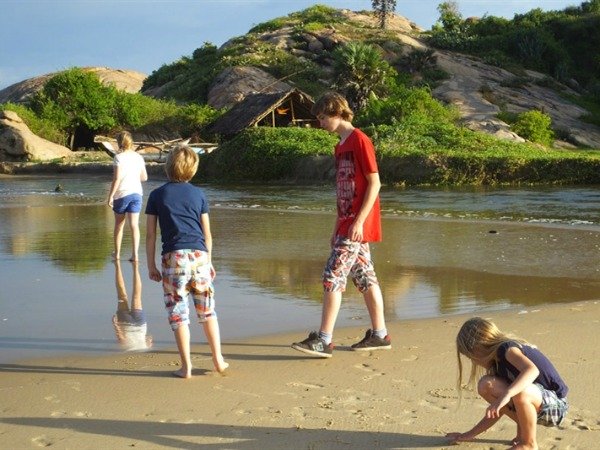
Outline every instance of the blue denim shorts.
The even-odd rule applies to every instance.
[[[113,211],[118,214],[133,213],[140,213],[142,208],[142,195],[135,193],[122,197],[118,199],[114,199],[113,204]]]

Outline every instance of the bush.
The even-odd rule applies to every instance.
[[[511,126],[511,130],[527,140],[549,146],[554,138],[554,134],[551,128],[551,117],[537,110],[532,110],[519,114],[519,115],[515,123]]]
[[[104,86],[95,73],[85,71],[79,68],[72,68],[54,76],[47,81],[43,89],[32,98],[31,105],[32,110],[36,112],[39,117],[54,123],[63,130],[72,134],[81,127],[92,132],[109,130],[116,125],[114,110],[115,99],[118,91],[113,87]]]
[[[38,117],[34,111],[23,105],[8,103],[0,105],[0,110],[7,110],[16,112],[33,133],[42,138],[60,145],[67,146],[68,135],[64,131],[57,127],[53,121]]]
[[[218,178],[223,181],[234,181],[238,180],[255,181],[269,181],[293,178],[297,164],[305,157],[327,154],[332,155],[333,149],[338,139],[333,135],[320,129],[255,127],[244,131],[231,140],[221,145],[218,150],[206,156],[200,167],[212,174],[218,174]]]

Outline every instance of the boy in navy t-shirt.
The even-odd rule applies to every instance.
[[[189,182],[196,173],[198,165],[198,155],[188,146],[180,146],[170,152],[166,162],[165,169],[169,182],[151,192],[146,206],[147,226],[146,247],[149,278],[155,281],[162,281],[165,305],[181,359],[181,368],[173,373],[180,378],[190,378],[192,374],[190,350],[189,312],[188,299],[192,297],[199,321],[203,326],[212,354],[212,359],[216,370],[221,373],[229,366],[222,357],[219,327],[215,310],[213,280],[216,273],[211,262],[212,240],[209,217],[209,206],[203,191]],[[155,259],[157,222],[160,226],[162,246],[161,261],[161,272],[157,269]]]

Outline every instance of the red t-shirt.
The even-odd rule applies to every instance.
[[[378,173],[374,147],[370,139],[360,129],[354,129],[343,143],[336,145],[335,152],[336,167],[337,217],[336,236],[347,237],[349,228],[361,208],[368,185],[366,175],[372,173]],[[364,222],[363,231],[363,242],[380,242],[382,237],[381,228],[380,203],[378,196],[372,208]]]

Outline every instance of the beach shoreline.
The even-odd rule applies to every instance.
[[[192,380],[180,380],[171,376],[179,361],[174,348],[143,353],[124,353],[101,356],[66,356],[23,361],[0,365],[2,376],[0,430],[5,448],[28,448],[42,446],[85,449],[138,447],[143,448],[293,449],[450,448],[444,433],[469,429],[482,415],[486,405],[471,392],[466,392],[459,409],[456,388],[456,354],[453,340],[459,327],[470,314],[391,322],[388,327],[393,340],[393,350],[376,352],[351,352],[348,345],[362,338],[364,327],[338,328],[333,339],[337,346],[332,359],[312,359],[290,348],[290,344],[305,336],[289,333],[223,342],[223,352],[231,367],[223,376],[213,372],[208,347],[195,339],[192,349],[195,368]],[[540,448],[571,449],[593,449],[600,438],[600,396],[596,386],[596,374],[600,366],[600,353],[596,344],[600,314],[600,300],[483,313],[503,330],[531,341],[550,357],[569,386],[570,410],[560,429],[540,427],[538,433]],[[507,449],[516,427],[505,417],[475,442],[459,444],[463,448]]]

